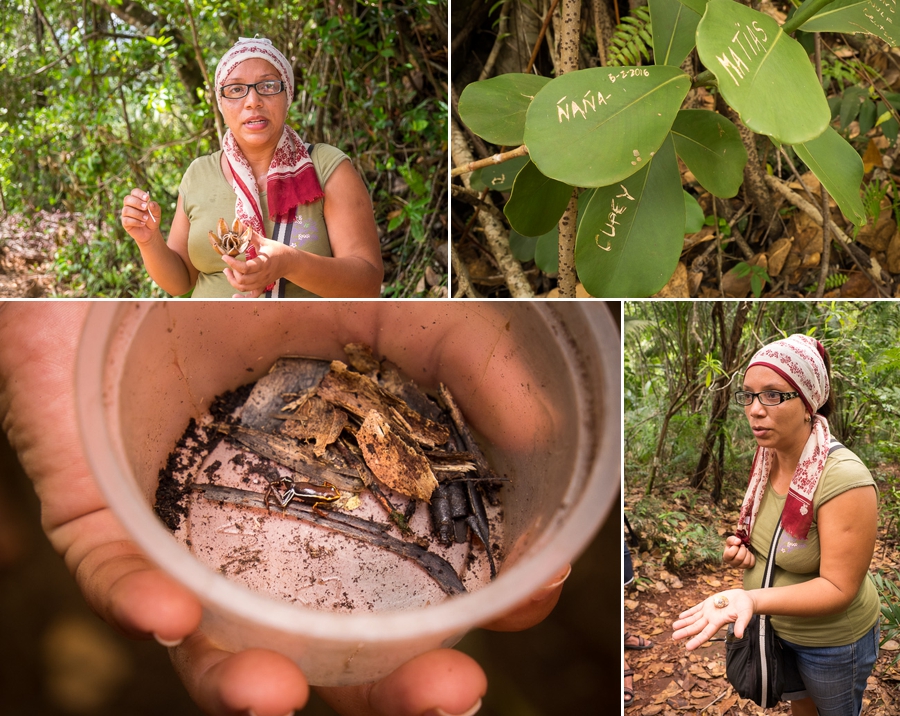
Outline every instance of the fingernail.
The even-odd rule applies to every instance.
[[[560,575],[551,583],[546,585],[533,595],[532,600],[537,602],[542,601],[550,597],[555,591],[559,587],[567,580],[571,573],[571,565],[569,565],[564,573]]]
[[[143,198],[146,202],[147,199],[149,199],[149,194],[145,193],[143,196]]]
[[[251,709],[250,708],[247,712],[248,716],[256,716],[256,712]],[[288,712],[285,716],[294,716],[295,712],[293,709],[292,711]]]
[[[435,708],[426,712],[425,716],[475,716],[481,708],[482,704],[482,700],[479,698],[477,702],[468,710],[460,714],[451,714],[440,708]]]
[[[158,634],[154,633],[153,636],[156,641],[163,646],[167,648],[171,648],[179,646],[183,642],[183,638],[179,638],[174,640],[166,640],[160,637]]]
[[[147,208],[147,204],[148,203],[144,202],[141,205],[142,210]]]

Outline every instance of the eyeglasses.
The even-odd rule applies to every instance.
[[[250,88],[254,88],[257,94],[261,96],[271,96],[279,94],[285,90],[284,82],[276,80],[266,80],[252,84],[233,84],[225,85],[220,88],[220,93],[222,97],[229,99],[237,99],[242,98],[248,95]]]
[[[752,404],[754,398],[758,398],[760,403],[765,406],[776,406],[787,400],[799,397],[799,392],[783,392],[770,390],[756,393],[745,391],[735,391],[734,396],[735,400],[739,405],[748,406]]]

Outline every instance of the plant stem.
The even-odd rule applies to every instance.
[[[785,22],[781,29],[787,34],[791,34],[813,16],[826,6],[835,1],[833,0],[812,0],[807,4],[803,5],[792,17]]]
[[[702,72],[698,73],[692,82],[692,89],[702,86],[717,86],[717,80],[714,74],[709,70],[703,70]]]
[[[576,240],[577,194],[574,193],[559,223],[558,286],[560,298],[575,298],[576,294],[577,275],[574,261]],[[577,70],[579,57],[581,0],[565,0],[562,7],[562,38],[560,42],[559,57],[560,74]]]
[[[484,159],[473,161],[463,165],[455,167],[451,172],[451,178],[474,171],[477,169],[498,164],[520,156],[527,156],[528,152],[526,145],[521,145],[515,149],[505,152],[496,154]]]

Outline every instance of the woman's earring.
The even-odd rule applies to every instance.
[[[811,416],[808,414],[806,414],[805,421],[807,423],[809,423],[811,420]]]

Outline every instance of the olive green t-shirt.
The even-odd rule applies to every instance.
[[[190,221],[188,252],[192,264],[200,272],[191,297],[198,298],[222,297],[229,298],[235,294],[235,290],[228,281],[223,272],[226,265],[210,244],[208,232],[215,232],[219,217],[230,227],[234,219],[235,193],[221,171],[221,150],[194,160],[185,173],[179,189],[184,210]],[[324,217],[324,198],[313,203],[297,206],[297,217],[292,229],[291,246],[317,255],[331,257],[332,253]],[[336,167],[348,157],[337,148],[324,144],[314,144],[311,156],[320,184],[323,188]],[[266,192],[261,192],[260,201],[266,235],[272,238],[274,225],[269,216]],[[316,295],[299,286],[287,283],[286,297],[311,297]]]
[[[783,531],[777,546],[776,564],[773,587],[791,586],[818,577],[821,557],[817,521],[818,508],[829,500],[848,490],[860,487],[875,487],[875,483],[868,470],[856,455],[846,448],[838,448],[828,457],[813,498],[814,519],[806,540],[802,541]],[[880,604],[877,590],[868,575],[862,582],[855,598],[846,610],[837,614],[819,617],[771,616],[771,622],[778,636],[790,642],[806,646],[842,646],[855,642],[873,627],[880,613]],[[745,589],[755,589],[761,586],[773,533],[784,506],[786,495],[780,495],[767,485],[751,536],[751,545],[756,558],[754,568],[745,570],[743,582]]]

